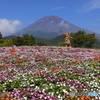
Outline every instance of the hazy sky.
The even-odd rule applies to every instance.
[[[95,32],[100,34],[100,0],[0,0],[0,33],[1,31],[3,35],[7,35],[11,33],[14,33],[23,28],[24,28],[29,25],[33,23],[41,18],[45,16],[56,16],[60,17],[69,22],[82,28]]]

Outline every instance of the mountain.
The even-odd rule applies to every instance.
[[[63,19],[56,16],[46,16],[40,19],[34,23],[23,29],[12,35],[17,36],[19,36],[25,34],[29,34],[34,36],[35,37],[43,38],[45,39],[49,39],[49,40],[61,35],[64,33],[73,32],[73,33],[79,31],[79,30],[84,31],[87,33],[93,33],[93,32],[83,29],[79,27],[68,22]],[[100,33],[97,37],[99,36],[100,38]]]
[[[48,44],[49,43],[53,45],[56,45],[60,42],[64,42],[65,35],[63,34],[61,35],[56,37],[50,40],[48,40]]]
[[[7,36],[3,37],[4,41],[5,40],[16,38],[16,36]]]

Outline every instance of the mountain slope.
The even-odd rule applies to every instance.
[[[83,29],[68,22],[63,19],[56,16],[48,16],[44,17],[40,19],[34,23],[25,28],[14,34],[12,35],[19,36],[22,34],[30,34],[34,36],[35,37],[39,37],[47,39],[51,39],[63,34],[63,33],[72,32],[76,32],[80,30],[85,31],[87,33],[93,33],[93,32]]]

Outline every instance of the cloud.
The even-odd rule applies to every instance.
[[[55,8],[50,9],[52,10],[58,10],[66,8],[67,7],[57,7]]]
[[[84,11],[87,12],[92,11],[90,10],[100,9],[100,0],[91,0],[90,2],[86,3],[83,7]]]
[[[21,23],[19,20],[12,20],[4,19],[0,19],[0,31],[4,37],[5,36],[16,32],[20,29],[19,25],[20,27]]]
[[[60,23],[60,26],[65,26],[63,27],[69,28],[70,26],[67,22],[66,24],[64,20],[63,19]]]

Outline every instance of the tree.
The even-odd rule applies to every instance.
[[[30,36],[31,35],[25,34],[24,34],[22,38],[23,38],[23,45],[25,45],[29,46]]]
[[[95,43],[93,43],[92,47],[95,48],[99,48],[100,50],[100,41],[96,40]]]
[[[13,40],[11,39],[7,40],[4,40],[3,45],[4,46],[12,46],[13,44]]]
[[[3,45],[3,41],[4,40],[0,39],[0,47],[4,46]]]
[[[32,45],[36,45],[36,43],[35,38],[31,35],[28,42],[29,42],[29,45],[34,46]]]
[[[84,36],[86,33],[85,31],[79,31],[75,33],[75,36],[82,35]]]
[[[76,32],[72,40],[72,45],[75,47],[84,47],[91,48],[93,44],[94,42],[95,44],[96,38],[94,33],[92,34],[85,34],[87,33],[83,31],[79,31],[77,32]]]
[[[95,43],[96,39],[94,32],[93,34],[89,34],[85,35],[85,47],[91,48],[94,43]]]
[[[74,36],[72,40],[72,46],[77,47],[83,47],[84,43],[84,38],[85,38],[83,34],[79,34],[79,35]]]
[[[0,39],[2,39],[2,35],[0,31]]]
[[[31,46],[36,45],[35,38],[31,35],[25,34],[21,37],[18,36],[17,38],[13,39],[13,43],[18,46],[23,46],[21,45],[26,46],[24,45]]]
[[[13,40],[13,44],[18,46],[22,46],[23,44],[23,38],[18,36],[19,37],[14,38]]]

